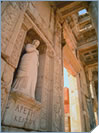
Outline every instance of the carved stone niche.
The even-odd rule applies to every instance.
[[[22,56],[25,54],[25,45],[29,43],[32,43],[35,39],[40,41],[40,44],[38,48],[37,48],[39,52],[39,61],[38,74],[36,86],[35,93],[35,98],[29,97],[29,96],[17,91],[13,91],[13,87],[12,89],[9,98],[5,113],[4,118],[2,123],[5,125],[14,127],[27,129],[31,131],[34,130],[39,130],[39,124],[41,108],[42,107],[41,102],[42,92],[44,76],[44,71],[46,55],[46,45],[42,39],[39,36],[33,29],[29,29],[31,30],[28,30],[24,41],[24,44],[19,61],[18,66],[15,71],[13,80],[12,85],[13,86],[14,81],[15,81],[20,64]]]
[[[33,40],[35,40],[35,39],[40,41],[40,44],[38,48],[37,49],[39,52],[39,63],[38,70],[38,74],[35,92],[35,99],[39,101],[40,103],[41,101],[41,93],[42,95],[41,91],[42,93],[41,87],[42,89],[43,77],[44,70],[45,60],[45,56],[47,47],[45,43],[44,42],[34,30],[35,29],[32,29],[28,30],[25,38],[23,48],[21,52],[19,61],[18,65],[14,74],[14,76],[12,86],[16,78],[17,74],[20,64],[22,56],[26,53],[25,49],[25,45],[28,44],[32,44]],[[12,90],[13,92],[13,89]]]
[[[30,29],[27,33],[24,44],[26,44],[24,46],[29,43],[33,43],[31,42],[36,39],[40,41],[40,44],[38,48],[37,49],[39,52],[39,61],[38,74],[36,87],[35,94],[35,99],[40,102],[41,102],[42,91],[44,76],[43,78],[44,72],[45,60],[47,48],[46,44],[44,42],[39,36],[33,29]]]

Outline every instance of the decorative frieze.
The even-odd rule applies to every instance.
[[[24,28],[22,26],[15,42],[15,44],[12,52],[11,55],[7,60],[7,63],[8,61],[10,65],[11,64],[15,69],[17,67],[21,53],[24,43],[25,35],[26,37],[26,32]],[[12,59],[12,57],[13,57],[13,58]]]
[[[2,117],[3,119],[3,113],[4,115],[6,105],[8,101],[8,97],[11,90],[11,85],[13,80],[14,68],[9,65],[10,64],[5,63],[4,72],[2,75],[1,82],[1,103],[2,109],[1,107],[2,111],[1,109],[2,115],[1,113]]]

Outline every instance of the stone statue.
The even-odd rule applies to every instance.
[[[37,79],[38,70],[39,60],[38,62],[39,53],[37,49],[35,49],[39,46],[40,42],[38,40],[34,40],[32,44],[27,44],[25,48],[26,52],[23,56],[21,60],[17,75],[16,74],[16,78],[12,86],[13,90],[13,91],[17,91],[29,96],[33,98],[35,98],[35,91]]]

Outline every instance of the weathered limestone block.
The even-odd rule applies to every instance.
[[[2,132],[26,132],[26,130],[17,128],[10,127],[4,126],[1,127]]]
[[[61,31],[62,33],[62,28],[60,23],[58,22],[56,23],[55,32],[55,43],[56,45],[60,45],[61,47],[61,33],[62,35]]]
[[[48,100],[49,95],[48,92],[49,86],[48,85],[49,83],[47,79],[48,79],[49,73],[49,59],[47,55],[46,55],[45,59],[46,57],[45,62],[44,73],[43,77],[44,75],[43,80],[42,91],[42,95],[41,99],[43,100],[41,100],[43,107],[41,111],[40,118],[40,129],[44,131],[47,131],[48,127],[48,102],[49,98]]]
[[[39,1],[41,2],[37,2],[33,3],[35,2],[31,2],[36,8],[36,9],[42,18],[44,22],[45,21],[46,26],[50,25],[49,24],[50,12],[50,6],[49,2]]]
[[[1,88],[1,116],[3,120],[3,116],[5,109],[8,99],[8,96],[9,92],[8,94],[7,89],[3,88]],[[1,85],[2,87],[2,83],[3,83],[1,80]]]
[[[88,91],[88,87],[87,89],[88,86],[87,85],[85,73],[83,69],[82,70],[80,73],[81,80],[82,79],[84,79],[78,82],[81,82],[81,86],[83,89],[82,88],[83,92],[83,94],[84,92],[87,97],[89,96]]]
[[[33,3],[35,2],[30,2],[29,4],[28,13],[31,17],[32,21],[37,25],[38,25],[38,26],[40,29],[51,43],[54,44],[52,43],[53,39],[53,32],[55,31],[52,32],[49,27],[50,20],[49,22],[50,14],[50,6],[46,1],[46,3],[42,1],[42,2],[37,3],[39,2],[37,2]],[[54,21],[52,21],[53,23],[53,27],[54,25]],[[54,20],[54,15],[53,18]],[[45,7],[45,11],[44,9]]]
[[[12,35],[17,21],[19,17],[20,10],[18,10],[18,7],[16,3],[16,8],[15,8],[9,3],[6,9],[3,13],[1,23],[1,36],[2,38],[1,47],[3,54],[8,46],[9,41]]]
[[[52,121],[52,131],[64,131],[64,106],[63,91],[63,83],[62,85],[63,81],[62,71],[63,67],[62,69],[61,52],[61,26],[58,19],[60,18],[57,18],[57,21],[55,29],[55,55],[56,53],[54,60],[54,76],[53,83],[54,81],[53,86],[54,90],[53,91],[53,103],[52,107],[53,105]]]
[[[24,15],[25,10],[27,7],[27,3],[25,2],[9,2],[9,4],[8,4],[6,9],[4,11],[2,15],[1,29],[1,33],[2,41],[1,43],[2,55],[5,59],[11,56],[14,46],[15,43],[21,27]],[[6,3],[4,2],[2,6],[3,9],[3,5]]]
[[[8,61],[10,65],[11,64],[15,69],[17,67],[18,63],[21,53],[23,47],[26,34],[26,30],[23,25],[22,26],[18,34],[17,38],[15,42],[15,44],[13,48],[13,50],[10,57],[7,59],[7,63]],[[12,57],[13,57],[13,58],[12,59]]]
[[[5,65],[4,72],[2,75],[2,86],[0,87],[5,88],[9,91],[10,91],[11,83],[12,85],[13,76],[14,68],[10,66],[10,65],[6,63]]]
[[[3,124],[9,126],[16,127],[20,127],[26,129],[35,130],[39,130],[39,117],[40,113],[41,105],[40,103],[34,100],[34,99],[22,94],[22,93],[15,92],[11,92],[10,95],[8,103],[6,109],[5,115],[3,120]]]
[[[64,125],[63,127],[64,123],[64,102],[62,98],[63,94],[62,78],[62,68],[60,63],[59,65],[59,61],[58,63],[55,57],[54,72],[54,83],[53,98],[53,112],[52,116],[53,114],[52,119],[52,131],[64,131]]]
[[[55,29],[55,48],[56,56],[59,58],[61,58],[61,54],[62,42],[61,43],[62,39],[62,27],[59,21],[59,17],[57,16],[56,15],[57,22],[56,20]]]
[[[39,57],[39,61],[38,74],[37,80],[36,91],[35,96],[36,94],[36,99],[39,101],[41,101],[42,91],[44,78],[44,74],[45,64],[45,54],[40,54]]]
[[[31,29],[32,27],[33,29],[33,26],[30,20],[30,18],[27,14],[26,12],[24,15],[24,18],[23,23],[27,30],[27,31]]]
[[[82,114],[84,118],[84,129],[85,127],[84,131],[90,132],[91,131],[90,127],[90,123],[89,116],[88,115],[90,114],[86,114],[88,113],[84,110],[83,112],[82,110]]]
[[[41,110],[40,117],[40,130],[43,131],[52,131],[51,127],[52,121],[52,95],[51,93],[53,89],[52,83],[53,73],[53,57],[52,60],[48,53],[46,53],[45,60],[44,71],[43,75],[42,79],[43,77],[42,89],[42,93],[41,100],[43,107]]]
[[[96,127],[95,116],[93,112],[94,112],[93,109],[93,105],[91,99],[87,99],[87,103],[88,111],[89,115],[90,127],[91,130],[95,128]]]
[[[47,131],[47,115],[46,110],[42,109],[42,112],[40,118],[40,130],[43,131]]]
[[[5,63],[4,59],[1,58],[1,77],[2,79],[2,74],[3,74],[6,62]]]
[[[7,2],[2,2],[1,5],[2,6],[1,11],[1,16],[3,14],[9,3],[9,1],[5,1]]]
[[[9,93],[10,91],[13,78],[14,68],[10,66],[10,65],[6,63],[4,69],[4,73],[2,74],[1,85],[1,104],[2,108],[1,106],[2,111],[1,109],[2,115],[3,118],[3,114],[5,110],[6,104],[8,100]]]

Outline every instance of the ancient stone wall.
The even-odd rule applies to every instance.
[[[4,114],[6,104],[8,99],[9,93],[11,89],[11,86],[13,78],[13,74],[15,69],[18,62],[19,56],[21,51],[20,51],[22,47],[23,41],[22,43],[25,33],[25,31],[22,25],[23,17],[23,13],[25,9],[26,7],[26,3],[7,2],[3,2],[5,3],[2,3],[2,11],[1,30],[1,35],[2,39],[1,46],[1,65],[1,81],[2,85],[1,87],[2,99],[2,116],[3,118],[3,112]],[[22,18],[21,19],[19,23],[18,18]],[[6,4],[6,9],[5,7]],[[19,39],[16,38],[18,37]],[[24,10],[23,9],[24,7]]]
[[[59,22],[57,21],[56,21],[55,30],[55,48],[56,56],[54,58],[54,69],[53,88],[54,88],[53,91],[53,110],[52,117],[53,115],[52,119],[53,117],[52,122],[52,130],[55,131],[64,131],[64,106],[63,108],[64,100],[64,96],[63,92],[64,94],[63,85],[63,60],[61,41],[61,28],[62,28]],[[58,15],[56,15],[56,20],[59,20],[58,19]]]
[[[79,99],[80,103],[81,113],[82,125],[82,129],[83,131],[87,130],[85,131],[90,131],[90,125],[86,123],[89,121],[89,114],[87,104],[87,99],[89,96],[88,88],[86,80],[85,73],[83,68],[82,66],[82,70],[78,76],[79,91],[80,97]],[[82,79],[84,80],[81,80]]]
[[[2,17],[1,28],[2,26],[1,32],[2,36],[1,49],[2,53],[1,64],[1,93],[2,97],[1,101],[2,105],[2,131],[22,131],[36,131],[64,131],[64,118],[63,114],[64,110],[63,89],[62,61],[61,44],[61,26],[58,17],[54,19],[54,9],[50,6],[48,2],[38,2],[2,2]],[[37,39],[39,38],[41,42],[43,42],[46,47],[46,50],[43,50],[43,53],[40,54],[39,62],[40,64],[38,78],[37,82],[36,99],[33,99],[17,92],[13,92],[11,87],[16,69],[17,69],[20,58],[27,34],[27,32],[32,28],[37,35]],[[56,28],[54,27],[56,23]],[[41,44],[43,47],[42,43]],[[40,93],[39,91],[40,88]],[[42,51],[42,47],[41,50]]]

